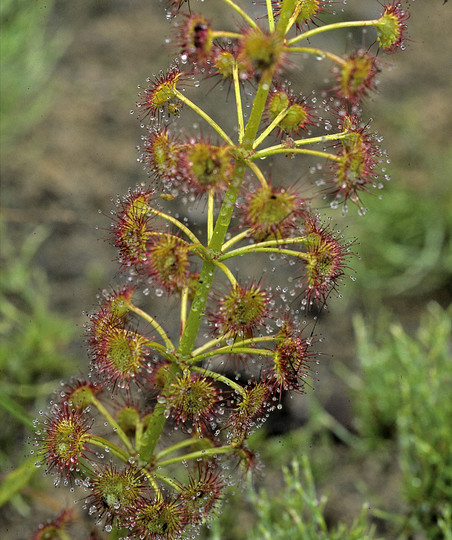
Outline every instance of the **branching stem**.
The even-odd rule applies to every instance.
[[[124,445],[128,452],[132,455],[135,453],[135,450],[129,439],[122,429],[116,421],[94,395],[90,394],[90,402],[96,407],[99,412],[107,421],[112,427]]]
[[[175,347],[163,328],[156,320],[147,313],[141,309],[134,305],[128,302],[128,307],[131,311],[135,313],[141,317],[145,320],[156,330],[163,340],[166,346],[169,351],[174,351]]]
[[[240,395],[244,396],[245,392],[243,388],[238,384],[227,377],[216,372],[209,370],[205,368],[192,365],[190,369],[194,372],[198,372],[206,377],[210,378],[222,383],[238,392]]]
[[[228,5],[235,11],[248,23],[251,28],[258,29],[258,26],[254,20],[241,8],[231,0],[222,0]]]
[[[229,137],[215,121],[204,111],[189,99],[182,93],[175,89],[173,91],[175,96],[198,114],[202,118],[219,134],[222,139],[230,145],[234,146],[232,141]]]
[[[362,27],[375,26],[379,22],[377,18],[376,20],[362,21],[345,21],[322,26],[316,28],[308,31],[293,38],[288,41],[288,45],[292,45],[301,41],[302,40],[310,38],[318,34],[329,31],[338,29],[356,27]]]
[[[177,219],[163,212],[157,210],[151,207],[150,211],[151,213],[160,217],[168,221],[173,224],[187,235],[187,236],[192,242],[196,244],[200,244],[200,241],[192,231]]]
[[[223,446],[209,449],[205,449],[187,454],[162,461],[159,461],[155,464],[161,467],[177,463],[183,462],[200,458],[206,458],[223,454],[234,452],[235,448],[232,446]]]
[[[131,456],[119,447],[110,441],[103,438],[99,436],[91,436],[88,442],[100,448],[105,452],[106,450],[119,459],[123,462],[127,463]]]

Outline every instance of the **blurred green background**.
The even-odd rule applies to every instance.
[[[253,480],[258,491],[232,494],[223,516],[204,535],[212,539],[297,538],[450,538],[452,457],[450,307],[452,292],[452,131],[450,51],[452,47],[452,6],[439,0],[412,2],[408,46],[402,54],[381,57],[383,67],[377,92],[365,104],[364,117],[373,117],[371,128],[382,134],[391,161],[386,172],[392,179],[380,193],[363,199],[369,211],[361,218],[353,207],[344,218],[338,209],[333,219],[349,238],[357,237],[354,281],[347,282],[341,301],[334,301],[317,328],[325,339],[315,389],[284,403],[283,414],[254,437],[265,467]],[[148,178],[135,161],[141,132],[131,111],[136,100],[137,85],[166,65],[176,55],[170,43],[162,46],[169,31],[161,3],[141,0],[82,0],[76,3],[12,0],[1,2],[1,173],[0,398],[1,402],[0,473],[4,476],[27,457],[31,447],[19,419],[45,408],[50,392],[72,373],[86,372],[87,356],[83,348],[83,313],[96,305],[96,294],[115,280],[114,250],[104,240],[108,235],[108,214],[114,197]],[[75,498],[68,491],[54,490],[49,479],[23,474],[24,490],[1,508],[0,536],[10,539],[27,538],[38,523]],[[295,69],[291,76],[306,93],[330,75],[329,66],[308,64],[304,71]],[[374,17],[381,9],[378,1],[349,1],[345,7],[350,18]],[[309,182],[309,172],[300,178],[300,167],[280,160],[271,175],[278,180]],[[342,53],[363,38],[342,33],[329,40],[328,47]],[[206,95],[204,106],[222,122],[216,93]],[[199,219],[203,205],[188,210],[181,204],[178,211]],[[22,407],[14,418],[10,415],[16,403]]]

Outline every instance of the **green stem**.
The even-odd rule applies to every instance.
[[[131,455],[135,454],[135,450],[129,439],[125,433],[116,421],[110,414],[107,410],[94,395],[90,394],[90,402],[96,407],[99,412],[107,421],[111,425],[129,453]]]
[[[125,463],[129,462],[130,455],[123,450],[119,447],[110,441],[98,436],[90,436],[88,443],[101,448],[105,451],[106,448],[108,448],[110,453]]]
[[[313,29],[288,40],[288,45],[292,45],[304,39],[307,39],[315,35],[332,30],[344,28],[358,27],[362,27],[375,26],[379,21],[377,18],[376,20],[364,21],[347,21],[329,24]]]
[[[189,291],[188,287],[184,287],[182,290],[181,295],[180,316],[180,334],[181,336],[183,332],[185,327],[186,321],[187,311],[188,299],[188,295]]]
[[[339,133],[303,139],[296,140],[291,143],[297,147],[311,144],[324,143],[324,142],[341,140],[349,136],[349,131],[345,131]],[[279,153],[289,152],[294,149],[284,144],[278,144],[280,145],[275,145],[256,152],[246,159],[255,161],[253,160],[264,158],[274,154]]]
[[[166,346],[156,342],[152,342],[150,340],[147,344],[148,347],[155,351],[159,352],[162,356],[171,361],[177,361],[177,358],[170,352]]]
[[[207,298],[213,279],[215,268],[215,262],[212,260],[205,260],[202,267],[199,281],[195,296],[187,319],[187,323],[179,344],[178,353],[181,358],[189,358],[194,345],[205,309]],[[213,257],[219,255],[225,237],[233,214],[235,204],[245,171],[245,166],[241,161],[237,161],[234,170],[231,182],[222,204],[208,248]]]
[[[273,0],[266,0],[266,5],[268,22],[269,26],[269,32],[272,33],[275,31],[275,23],[273,14],[272,1]]]
[[[162,338],[166,346],[169,351],[174,351],[175,347],[160,324],[152,317],[147,313],[142,310],[133,304],[129,303],[128,308],[133,312],[140,316],[150,324],[159,334]]]
[[[277,115],[271,123],[254,142],[252,148],[253,146],[253,149],[257,148],[265,139],[278,125],[283,118],[287,115],[288,107],[286,107]]]
[[[276,29],[280,34],[280,35],[285,36],[287,32],[291,19],[297,7],[299,0],[283,0],[280,11],[279,18]]]
[[[150,472],[145,469],[143,469],[144,472],[149,482],[152,486],[157,495],[157,499],[161,501],[163,498],[160,488],[158,484],[155,479],[156,474]]]
[[[157,403],[151,416],[147,427],[141,438],[138,453],[140,462],[149,463],[153,455],[156,446],[160,438],[161,433],[164,427],[166,419],[165,414],[166,404]]]
[[[188,359],[194,347],[205,310],[208,296],[212,283],[215,271],[215,265],[212,259],[220,254],[232,217],[239,191],[242,184],[246,169],[245,163],[237,158],[228,189],[224,197],[208,248],[212,258],[204,260],[195,294],[183,333],[180,340],[177,352],[180,359]],[[261,120],[273,76],[273,70],[270,70],[261,80],[257,90],[249,120],[246,127],[242,148],[251,149]],[[144,462],[150,462],[165,425],[166,419],[165,415],[166,405],[162,403],[157,403],[152,414],[147,428],[141,439],[139,450],[140,459]],[[174,362],[169,370],[175,374],[181,369]],[[202,110],[195,106],[194,110],[198,110],[203,118],[211,120]],[[191,106],[193,104],[177,91],[180,99]],[[241,11],[231,0],[224,0],[232,7],[234,6]],[[215,129],[216,123],[207,122]],[[219,133],[224,133],[218,125]],[[252,20],[253,27],[258,27]]]
[[[233,142],[229,137],[222,129],[208,114],[195,104],[183,94],[176,89],[173,90],[175,96],[181,101],[187,105],[206,121],[229,145],[234,146]]]
[[[308,47],[288,47],[283,50],[290,53],[295,52],[300,53],[315,54],[322,57],[326,57],[332,60],[341,65],[343,65],[346,63],[344,59],[333,53],[320,49]]]
[[[221,336],[210,341],[206,343],[202,346],[193,351],[192,357],[187,363],[191,363],[196,357],[198,362],[203,353],[208,350],[227,339],[227,336]],[[274,341],[275,336],[267,336],[265,337],[255,337],[246,339],[240,341],[240,346],[242,346],[259,342]],[[234,345],[228,345],[223,347],[218,348],[210,354],[208,355],[217,354],[229,353],[234,351]]]
[[[233,74],[234,88],[236,104],[237,111],[238,131],[238,136],[239,144],[243,143],[243,139],[245,131],[243,113],[240,85],[238,65],[235,60],[233,68]]]
[[[216,350],[205,353],[201,355],[196,355],[186,363],[192,365],[205,359],[211,357],[223,354],[237,354],[241,353],[246,354],[253,354],[267,356],[271,356],[275,353],[273,351],[266,349],[259,349],[250,347],[236,346],[232,346],[227,348],[220,348]],[[198,368],[198,371],[201,372],[203,368]]]
[[[211,39],[220,38],[224,38],[241,39],[243,36],[243,34],[235,32],[227,31],[212,31],[210,35]]]
[[[154,470],[153,470],[152,474],[158,479],[160,480],[168,485],[177,492],[182,492],[183,490],[182,486],[174,480],[165,475],[159,473]]]
[[[197,439],[190,438],[180,441],[180,442],[170,446],[159,452],[154,456],[157,461],[161,459],[165,456],[171,453],[186,447],[192,445],[199,443],[205,444],[205,441],[202,439]]]
[[[248,166],[253,172],[256,176],[260,183],[263,188],[267,188],[268,184],[263,174],[260,170],[255,163],[250,160],[246,160],[246,162]]]
[[[208,241],[209,243],[213,233],[214,211],[214,199],[215,195],[213,189],[209,189],[208,194],[208,201],[207,224],[207,235]]]
[[[198,333],[215,271],[215,263],[211,260],[205,260],[202,267],[197,289],[188,315],[186,324],[179,343],[178,351],[180,358],[188,358],[194,346]],[[245,166],[241,161],[237,161],[233,173],[232,178],[219,214],[208,249],[214,255],[219,254],[232,217],[235,204],[245,171]],[[164,427],[166,419],[165,415],[166,403],[157,403],[151,416],[147,429],[143,435],[139,449],[140,460],[148,463],[151,459]],[[170,369],[175,375],[179,370],[178,366],[173,363]]]
[[[205,351],[210,349],[218,344],[223,343],[227,338],[227,336],[221,336],[213,339],[204,344],[200,347],[192,351],[192,358],[199,357]],[[190,359],[191,363],[192,359]]]
[[[284,147],[286,148],[281,148],[268,152],[267,157],[272,155],[283,154],[299,154],[310,155],[327,159],[338,162],[341,161],[341,158],[333,154],[325,152],[307,149],[296,148],[292,148]]]
[[[227,386],[232,388],[237,391],[240,395],[245,396],[245,392],[241,385],[233,381],[227,377],[220,374],[216,372],[211,371],[205,368],[196,366],[191,366],[191,371],[199,373],[209,378],[213,379],[226,385]]]
[[[304,244],[308,238],[305,236],[301,236],[299,237],[290,238],[286,238],[283,240],[277,239],[261,242],[254,244],[241,247],[226,253],[220,256],[217,260],[222,261],[228,259],[232,257],[239,256],[249,253],[254,253],[257,249],[266,248],[274,248],[276,249],[272,252],[279,253],[283,252],[284,248],[282,248],[283,245],[300,244]],[[301,253],[295,251],[292,253]]]
[[[255,140],[262,116],[265,109],[266,102],[272,81],[273,71],[262,76],[261,81],[258,87],[249,119],[249,120],[245,129],[245,133],[243,143],[244,149],[252,149],[254,140]]]
[[[252,229],[246,229],[229,240],[223,244],[222,249],[222,251],[226,251],[228,249],[233,245],[238,242],[247,237],[252,233]]]
[[[214,262],[215,266],[219,268],[226,276],[230,282],[232,286],[236,286],[237,285],[237,281],[231,271],[227,266],[216,260],[214,260]]]
[[[184,232],[192,242],[196,244],[200,244],[200,241],[192,231],[177,219],[163,212],[151,208],[150,211],[151,213],[160,217],[170,222]]]
[[[292,27],[296,22],[297,18],[299,15],[303,6],[303,2],[298,2],[298,4],[295,8],[289,20],[285,29],[284,34],[285,35],[289,32]]]
[[[219,454],[224,454],[234,452],[235,448],[232,446],[223,446],[209,449],[205,449],[180,456],[175,457],[167,460],[155,463],[156,465],[161,467],[185,461],[208,457],[215,456]]]
[[[231,0],[222,0],[239,14],[250,26],[251,28],[258,29],[258,27],[254,20],[242,9],[236,4]]]
[[[142,433],[143,433],[143,422],[141,419],[137,421],[135,428],[135,447],[137,448],[140,446]]]
[[[309,257],[305,253],[297,251],[280,248],[275,248],[263,247],[257,248],[253,246],[253,249],[246,252],[251,253],[270,253],[283,254],[293,256],[305,260],[309,260]],[[229,253],[222,257],[225,259],[236,256],[237,255],[230,255]]]

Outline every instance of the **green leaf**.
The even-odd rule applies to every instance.
[[[15,419],[19,421],[27,427],[30,431],[34,431],[33,422],[33,417],[19,404],[11,398],[4,393],[0,392],[0,406],[9,412]]]
[[[19,492],[29,483],[32,476],[36,473],[37,469],[35,464],[36,460],[36,456],[31,456],[18,468],[7,475],[0,486],[0,506],[1,506],[10,500],[15,494]]]

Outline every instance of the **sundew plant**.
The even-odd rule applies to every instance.
[[[101,294],[98,307],[85,326],[91,366],[86,378],[74,378],[62,388],[36,423],[35,453],[57,485],[82,488],[82,504],[94,523],[115,538],[167,540],[193,536],[219,507],[227,487],[254,467],[257,461],[246,440],[281,403],[284,393],[302,392],[314,380],[319,344],[314,323],[306,323],[308,312],[323,309],[352,271],[354,244],[331,225],[332,213],[355,206],[364,215],[364,199],[383,186],[385,154],[379,147],[380,138],[371,132],[369,120],[362,116],[361,103],[375,89],[380,72],[390,63],[382,55],[403,49],[408,15],[402,2],[375,3],[375,19],[346,21],[346,2],[323,0],[263,0],[256,5],[249,0],[211,0],[230,9],[235,30],[221,30],[222,19],[211,20],[202,13],[204,2],[173,0],[165,5],[172,45],[178,48],[177,57],[166,71],[150,77],[140,91],[136,112],[144,132],[139,150],[139,160],[148,171],[149,180],[117,199],[108,237],[115,248],[123,282]],[[331,85],[302,96],[287,78],[313,56],[322,59]],[[271,158],[281,155],[298,162],[299,172],[311,158],[318,164],[316,178],[307,171],[278,185]],[[220,126],[219,119],[203,110],[203,97],[216,86],[223,87],[224,101],[217,108],[236,124],[233,130]],[[278,272],[252,277],[237,270],[237,258],[272,266],[279,260],[291,273],[289,280]],[[63,533],[72,515],[68,509],[36,532],[37,540]],[[185,202],[204,210],[205,224],[191,223],[170,206]],[[342,54],[321,48],[323,34],[343,32]],[[190,108],[198,119],[196,127],[181,129],[180,122]],[[357,47],[350,45],[349,28],[366,29]],[[150,305],[149,290],[161,298]]]

